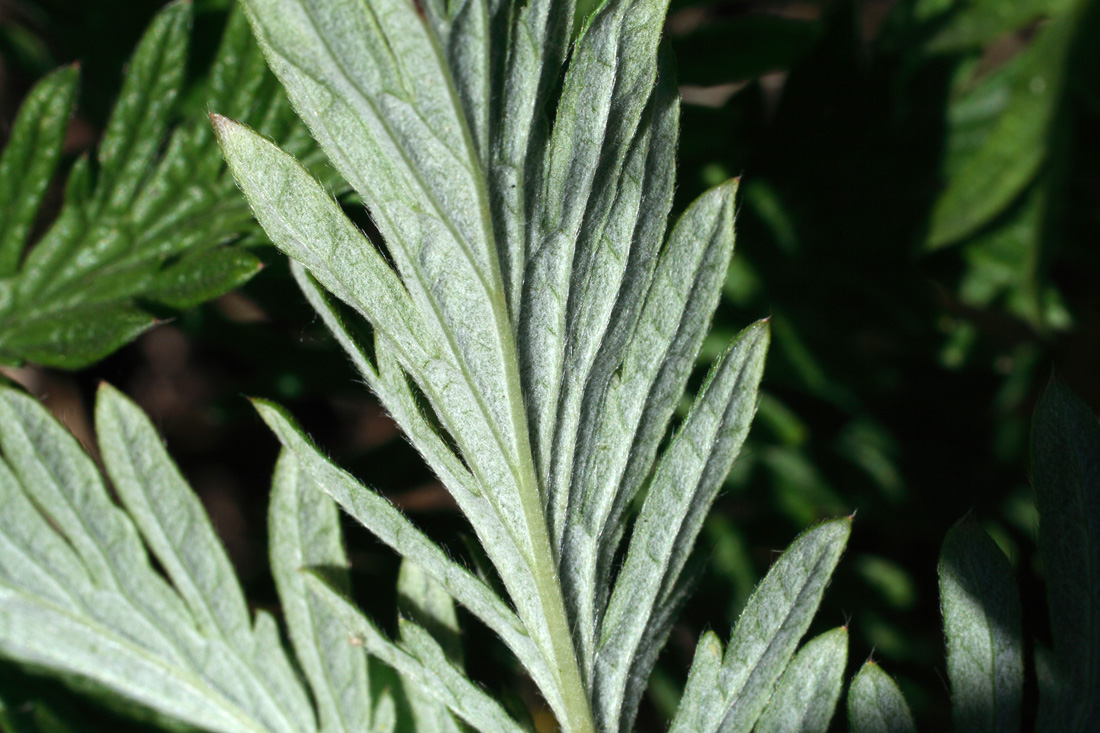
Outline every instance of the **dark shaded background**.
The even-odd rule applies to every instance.
[[[1100,4],[1096,0],[791,2],[674,0],[667,34],[677,53],[684,100],[677,209],[727,176],[742,176],[737,250],[705,359],[752,319],[770,315],[774,333],[758,421],[704,532],[701,552],[710,554],[708,570],[663,655],[640,725],[655,730],[674,707],[700,630],[711,626],[725,636],[756,581],[797,533],[819,518],[857,513],[852,539],[813,630],[848,624],[851,632],[850,675],[871,655],[898,679],[923,730],[950,726],[935,566],[948,527],[971,512],[1011,557],[1021,584],[1026,626],[1032,641],[1049,639],[1035,541],[1037,521],[1026,471],[1029,414],[1044,383],[1056,372],[1096,410],[1100,405],[1100,122]],[[269,266],[242,290],[180,316],[85,372],[65,373],[29,367],[10,373],[40,397],[89,445],[88,410],[98,381],[110,381],[138,401],[162,430],[172,453],[203,499],[255,604],[273,607],[275,596],[266,561],[264,512],[277,444],[242,396],[269,396],[286,404],[337,461],[385,493],[432,534],[461,554],[465,526],[445,493],[356,378],[294,287],[282,259],[268,251]],[[33,80],[60,64],[80,59],[84,81],[66,152],[73,156],[94,144],[118,89],[120,71],[147,21],[164,4],[156,0],[0,0],[0,134]],[[363,531],[350,530],[349,541],[359,601],[379,621],[393,618],[396,560]],[[193,71],[199,76],[216,43],[226,2],[198,0]],[[475,676],[497,691],[512,685],[506,654],[468,655]],[[494,648],[485,631],[470,623],[467,648]],[[25,691],[28,679],[8,669],[0,684]],[[1057,43],[1039,44],[1059,23],[1068,29]],[[1034,676],[1030,676],[1026,720],[1034,714]],[[102,713],[89,709],[74,714],[90,722]],[[1007,117],[1027,121],[1003,132]],[[834,726],[847,729],[840,709]]]

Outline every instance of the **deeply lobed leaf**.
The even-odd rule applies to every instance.
[[[815,613],[827,583],[846,544],[850,531],[850,519],[839,519],[826,522],[800,536],[785,552],[754,591],[736,626],[724,657],[717,636],[709,632],[700,641],[680,706],[672,723],[671,731],[750,731],[762,713],[774,686],[788,664]]]
[[[195,497],[178,476],[145,415],[109,386],[100,390],[97,407],[97,431],[106,467],[127,507],[126,513],[113,503],[94,466],[75,441],[36,401],[6,386],[0,390],[0,489],[4,495],[0,552],[0,652],[12,659],[74,678],[167,718],[216,731],[310,731],[316,728],[312,707],[283,651],[273,619],[263,612],[250,621],[228,561]],[[173,585],[153,569],[141,543],[151,546]]]
[[[96,167],[84,156],[71,169],[60,214],[36,243],[27,241],[61,149],[77,79],[76,67],[64,69],[43,80],[25,102],[0,166],[0,362],[13,363],[29,360],[52,366],[79,368],[104,357],[155,324],[154,312],[192,307],[238,286],[260,271],[260,260],[241,238],[256,233],[245,202],[232,195],[233,186],[208,125],[198,116],[175,125],[186,66],[192,13],[191,3],[182,0],[169,4],[152,22],[130,60],[119,98],[96,155]],[[320,155],[265,65],[241,13],[233,12],[210,72],[209,103],[255,124],[314,165]]]

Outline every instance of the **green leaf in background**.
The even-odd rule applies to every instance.
[[[79,75],[77,67],[67,67],[52,73],[34,87],[25,100],[8,138],[8,143],[0,160],[0,278],[9,278],[16,272],[32,227],[59,159],[76,94]]]
[[[1044,392],[1036,408],[1031,432],[1032,448],[1031,471],[1040,516],[1039,545],[1043,561],[1054,646],[1053,678],[1055,694],[1041,698],[1040,725],[1045,730],[1088,731],[1100,724],[1100,578],[1100,424],[1088,406],[1065,385],[1054,379]]]
[[[1071,58],[1073,15],[1067,15],[1043,27],[1027,47],[997,70],[975,83],[968,78],[975,73],[972,66],[963,65],[956,88],[959,98],[950,106],[948,145],[944,167],[944,177],[948,184],[933,208],[927,247],[937,248],[952,244],[973,233],[1008,207],[1035,178],[1048,153],[1049,140],[1068,71],[1065,66]]]
[[[82,156],[70,173],[63,204],[53,224],[33,244],[29,239],[60,154],[79,74],[74,66],[54,73],[35,86],[23,105],[0,163],[0,363],[19,363],[25,360],[70,369],[80,368],[106,356],[158,322],[154,314],[192,307],[241,285],[259,271],[261,262],[242,237],[256,233],[246,202],[239,198],[206,121],[198,114],[173,127],[184,80],[193,10],[190,2],[172,3],[157,15],[135,51],[94,161]],[[241,13],[232,12],[208,78],[208,103],[253,123],[307,161],[318,165],[322,158],[265,65]]]
[[[848,693],[848,716],[852,733],[915,733],[916,730],[911,713],[903,695],[894,680],[873,661],[867,661],[852,681]]]
[[[952,691],[952,708],[956,729],[960,731],[1002,731],[1019,729],[1024,677],[1024,646],[1019,597],[1011,568],[1006,557],[984,530],[971,520],[964,520],[947,534],[939,564],[941,600],[947,644],[947,662]]]
[[[928,44],[928,50],[934,53],[945,53],[974,49],[985,45],[1041,19],[1059,15],[1072,8],[1073,0],[1021,0],[1017,2],[1007,3],[996,0],[966,0],[951,5],[946,14],[947,18],[945,26],[936,32]],[[921,6],[933,6],[937,0],[916,2],[915,15],[934,14],[931,10]]]

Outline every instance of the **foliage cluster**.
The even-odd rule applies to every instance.
[[[1100,429],[1092,411],[1057,380],[1039,401],[1030,435],[1033,490],[1024,483],[1028,415],[1055,353],[1070,376],[1089,370],[1080,345],[1095,322],[1096,1],[897,2],[883,18],[841,1],[806,19],[752,4],[665,2],[175,2],[157,12],[130,62],[109,114],[101,96],[80,102],[105,120],[96,153],[69,160],[65,144],[81,72],[75,65],[49,74],[26,95],[0,162],[0,358],[114,376],[131,346],[88,370],[168,316],[260,376],[255,409],[282,443],[266,509],[273,589],[246,592],[196,496],[141,410],[120,392],[102,385],[95,402],[96,446],[89,455],[40,405],[19,390],[3,387],[0,486],[0,677],[4,724],[15,730],[82,730],[89,721],[121,717],[208,730],[826,730],[837,716],[849,658],[873,647],[902,687],[873,660],[847,683],[847,723],[855,730],[909,730],[916,719],[942,726],[929,685],[943,633],[955,726],[960,730],[1089,730],[1098,719]],[[431,538],[316,448],[290,415],[301,408],[319,443],[334,432],[307,413],[349,391],[338,346],[462,513]],[[39,74],[49,66],[50,2],[25,3],[26,26],[4,26],[4,62]],[[295,347],[202,305],[269,270],[243,290],[268,318],[286,318],[312,340]],[[403,557],[400,573],[364,573],[337,506]],[[848,557],[849,518],[817,523],[774,561],[752,555],[822,519],[860,512]],[[484,638],[491,659],[466,658],[462,639]],[[420,461],[398,459],[393,483],[407,485]],[[241,407],[222,408],[223,431],[248,423]],[[689,631],[730,621],[730,642]],[[244,460],[254,477],[271,471],[263,450]],[[295,283],[320,320],[287,303]],[[74,717],[70,688],[97,702]],[[940,551],[938,593],[922,582]],[[731,259],[735,194],[742,251]],[[759,404],[759,424],[729,474]],[[757,397],[770,332],[775,349]]]

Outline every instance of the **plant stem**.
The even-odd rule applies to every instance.
[[[587,694],[580,673],[579,664],[571,633],[557,570],[557,563],[551,547],[546,519],[538,491],[532,462],[528,462],[524,475],[524,485],[520,491],[521,502],[532,540],[532,572],[552,643],[552,664],[560,687],[566,720],[561,721],[564,731],[582,733],[594,733],[595,725]]]
[[[517,483],[520,501],[531,542],[530,567],[551,642],[551,663],[561,694],[565,720],[559,721],[567,733],[595,733],[595,724],[586,689],[581,676],[578,656],[574,645],[558,572],[558,563],[551,545],[545,509],[541,499],[530,440],[514,338],[507,332],[501,339],[505,352],[506,377],[512,415],[517,441],[516,448],[520,463]],[[502,288],[494,294],[493,307],[498,313],[498,323],[510,323]]]

